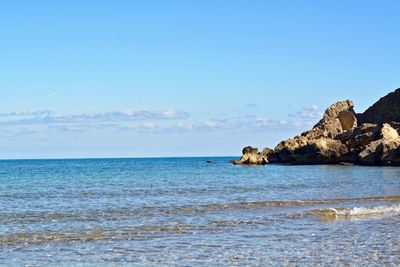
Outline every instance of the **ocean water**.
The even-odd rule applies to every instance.
[[[227,162],[229,158],[214,158],[101,159],[59,160],[16,160],[0,161],[0,265],[39,266],[110,266],[123,265],[156,266],[242,266],[341,265],[400,266],[400,168],[387,167],[331,166],[296,166],[274,165],[248,167],[231,165]]]

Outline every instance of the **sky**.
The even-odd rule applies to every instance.
[[[0,1],[0,159],[28,158],[215,156],[239,156],[244,146],[273,147],[281,140],[291,137],[313,126],[321,117],[326,107],[338,101],[348,99],[354,100],[356,112],[361,112],[381,97],[400,87],[400,55],[398,47],[400,42],[399,1],[325,1],[189,0],[152,0],[24,1]]]

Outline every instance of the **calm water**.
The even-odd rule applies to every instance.
[[[144,265],[148,266],[171,265],[175,266],[246,265],[400,265],[400,168],[359,167],[355,166],[290,166],[274,165],[254,167],[233,166],[227,163],[228,158],[164,158],[160,159],[113,159],[0,161],[0,264],[5,265],[95,265]],[[213,160],[214,164],[207,164],[205,160]]]

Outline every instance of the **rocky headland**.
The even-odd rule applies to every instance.
[[[243,148],[241,160],[232,160],[233,164],[248,165],[262,165],[270,163],[299,164],[346,164],[392,166],[400,166],[400,88],[382,98],[363,113],[359,114],[355,113],[353,101],[347,100],[338,102],[330,106],[325,112],[322,119],[311,129],[293,138],[282,141],[273,149],[264,148],[261,152],[256,148],[250,146]]]

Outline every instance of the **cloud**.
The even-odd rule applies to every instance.
[[[60,90],[58,90],[51,93],[46,96],[47,97],[53,97],[62,93],[63,92],[65,91],[62,89]]]
[[[0,117],[10,117],[27,116],[33,116],[37,117],[42,116],[48,116],[54,113],[48,110],[39,110],[37,111],[17,111],[2,113],[0,111]]]
[[[177,123],[163,130],[176,131],[229,131],[233,132],[238,131],[248,131],[250,132],[255,130],[260,131],[267,131],[291,129],[296,128],[301,128],[308,124],[306,123],[298,123],[298,121],[277,120],[273,119],[263,118],[252,116],[250,119],[247,115],[242,117],[211,119],[207,119],[203,121],[195,122],[183,122]]]
[[[289,119],[275,119],[254,115],[225,116],[210,118],[205,117],[199,118],[191,117],[187,112],[176,110],[163,110],[159,111],[149,110],[125,109],[114,111],[91,113],[86,113],[64,114],[48,110],[26,111],[17,111],[0,113],[0,125],[3,129],[3,136],[9,136],[15,138],[24,138],[24,132],[26,135],[33,134],[32,130],[35,130],[36,135],[41,134],[63,134],[78,134],[96,131],[129,132],[156,134],[168,133],[209,132],[225,132],[230,134],[234,134],[240,132],[247,132],[252,135],[257,131],[274,131],[279,132],[297,129],[301,131],[310,127],[322,117],[322,112],[318,106],[312,105],[313,106],[304,107],[299,111],[289,115]]]
[[[312,105],[303,107],[304,110],[313,111],[319,111],[321,109],[319,105],[314,104]]]
[[[31,135],[40,135],[57,134],[66,133],[64,134],[82,133],[92,131],[117,131],[124,130],[142,132],[156,132],[169,131],[172,126],[168,124],[172,124],[177,120],[185,120],[190,116],[187,112],[175,110],[168,110],[156,111],[129,109],[99,113],[89,113],[63,114],[48,110],[43,110],[29,111],[23,110],[8,112],[0,112],[0,127],[2,128],[1,137],[10,140],[21,139]],[[162,121],[162,125],[156,124]]]
[[[182,130],[201,131],[205,131],[226,130],[233,130],[242,128],[245,122],[240,119],[242,118],[211,118],[195,122],[191,122],[181,123],[174,125],[174,129]]]
[[[119,122],[130,121],[153,120],[160,120],[181,119],[186,118],[189,116],[187,112],[174,110],[156,111],[137,110],[131,109],[127,109],[123,110],[100,113],[61,114],[47,110],[33,111],[17,111],[5,113],[0,113],[0,125],[20,125],[55,124],[72,124],[87,123],[85,124],[104,122]]]
[[[256,107],[259,105],[255,103],[250,103],[245,105],[246,108]]]
[[[288,125],[289,123],[288,121],[284,120],[279,120],[263,118],[256,118],[255,120],[251,120],[249,123],[249,126],[252,127],[259,128],[272,127]]]
[[[310,121],[311,120],[318,120],[322,118],[323,116],[323,112],[319,106],[317,105],[309,105],[311,106],[306,106],[301,109],[300,111],[293,113],[289,114],[290,117],[293,117],[297,119],[306,120]]]

